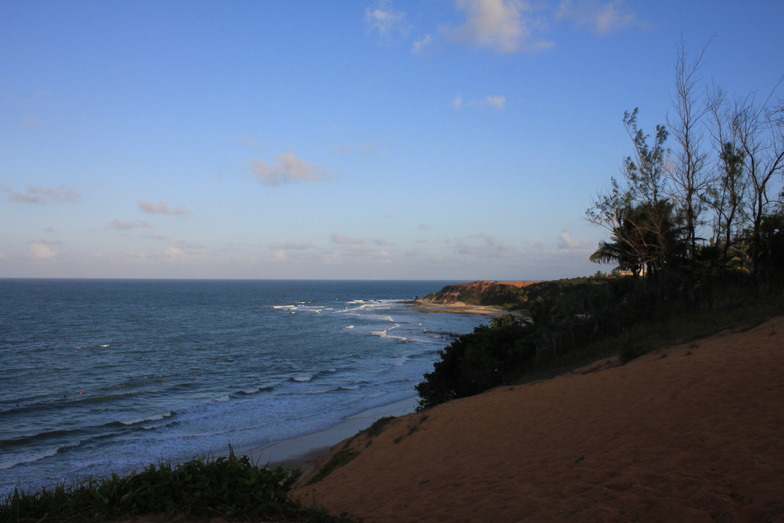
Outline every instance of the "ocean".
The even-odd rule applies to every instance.
[[[471,314],[427,313],[414,310],[403,302],[436,291],[449,282],[419,281],[43,280],[0,280],[0,496],[16,488],[33,489],[137,469],[159,461],[184,461],[196,456],[228,454],[228,448],[253,448],[322,430],[360,412],[416,397],[415,386],[438,358],[438,351],[451,342],[450,333],[466,333],[489,319]]]

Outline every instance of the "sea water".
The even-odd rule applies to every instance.
[[[199,455],[226,454],[229,447],[252,448],[324,429],[360,412],[416,396],[415,386],[438,358],[438,351],[451,342],[450,333],[466,333],[488,319],[478,315],[418,312],[404,301],[439,290],[446,282],[404,281],[28,280],[0,280],[0,496],[19,488],[30,489],[136,469],[158,461],[183,461]]]

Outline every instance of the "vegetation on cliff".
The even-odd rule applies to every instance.
[[[536,282],[508,282],[486,281],[478,281],[470,283],[447,285],[437,292],[426,296],[417,302],[424,304],[494,306],[506,308],[515,308],[526,302],[525,287]]]

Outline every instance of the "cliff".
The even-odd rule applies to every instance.
[[[476,281],[471,283],[448,285],[437,292],[426,296],[418,301],[423,304],[434,305],[472,305],[487,306],[516,305],[520,303],[522,294],[521,289],[537,282],[531,281]]]

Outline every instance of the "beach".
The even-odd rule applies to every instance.
[[[604,360],[564,376],[532,384],[503,387],[396,419],[375,436],[366,434],[341,443],[316,461],[316,470],[348,444],[359,453],[352,461],[311,486],[304,477],[292,495],[305,504],[316,503],[335,513],[351,512],[359,521],[693,521],[784,521],[784,332],[784,318],[778,317],[757,325],[740,327],[656,351],[623,365],[615,359]]]

